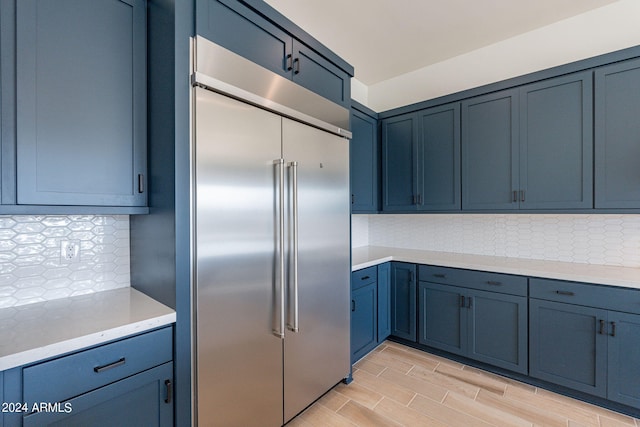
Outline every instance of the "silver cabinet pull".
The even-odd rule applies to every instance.
[[[278,235],[279,255],[278,265],[280,276],[279,280],[280,290],[280,308],[279,325],[273,331],[275,335],[283,339],[285,336],[285,261],[284,253],[285,245],[285,237],[284,232],[285,222],[284,183],[285,185],[284,168],[284,159],[274,159],[274,164],[278,169],[278,196],[279,200],[278,207],[278,221],[279,231]]]
[[[288,326],[290,330],[297,333],[299,330],[299,307],[298,284],[298,221],[299,217],[298,212],[298,178],[297,180],[298,162],[293,162],[289,163],[292,174],[292,188],[293,192],[292,199],[292,211],[293,216],[292,231],[293,272],[292,276],[293,282],[293,321]]]

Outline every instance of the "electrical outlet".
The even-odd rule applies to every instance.
[[[60,243],[60,254],[62,263],[74,263],[80,261],[80,240],[62,240]]]

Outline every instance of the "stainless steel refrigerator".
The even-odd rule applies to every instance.
[[[194,334],[194,413],[199,426],[278,426],[284,424],[349,374],[350,205],[349,198],[348,110],[321,97],[198,36],[194,44],[193,105],[193,166]]]

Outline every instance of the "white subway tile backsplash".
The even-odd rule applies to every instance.
[[[71,216],[10,216],[0,217],[0,308],[20,305],[130,286],[129,233],[129,216],[119,216],[69,215]],[[80,258],[79,262],[69,263],[60,257],[60,243],[62,239],[80,241]]]
[[[551,260],[591,264],[640,267],[640,215],[610,215],[496,214],[404,215],[356,215],[352,216],[353,246],[386,246],[415,249],[532,259]]]

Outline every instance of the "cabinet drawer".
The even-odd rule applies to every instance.
[[[377,266],[373,266],[360,270],[354,271],[352,274],[352,290],[355,290],[368,284],[372,283],[377,282]]]
[[[625,312],[640,314],[640,290],[602,285],[597,285],[537,278],[530,278],[530,294],[531,298],[547,300]]]
[[[59,402],[111,383],[172,360],[172,331],[169,327],[80,352],[25,368],[23,373],[24,402]]]
[[[500,293],[523,296],[527,296],[527,277],[511,275],[454,268],[420,265],[418,274],[419,280],[428,282],[446,284]]]

